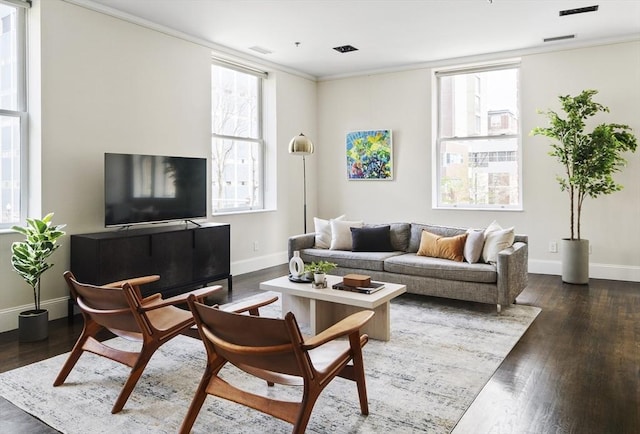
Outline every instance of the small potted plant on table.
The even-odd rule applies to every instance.
[[[317,286],[324,285],[326,280],[326,274],[332,270],[337,267],[337,264],[331,262],[325,261],[321,261],[317,262],[312,262],[308,264],[305,264],[305,272],[309,272],[313,273],[314,277],[314,284]]]
[[[24,241],[13,242],[11,248],[12,252],[11,261],[13,269],[32,287],[34,299],[34,309],[19,313],[19,339],[22,343],[41,340],[48,338],[48,311],[41,308],[40,280],[43,273],[54,265],[46,262],[48,258],[60,245],[56,244],[57,240],[66,233],[61,230],[65,225],[52,225],[53,212],[40,219],[26,218],[27,226],[12,226],[13,230],[25,236]]]

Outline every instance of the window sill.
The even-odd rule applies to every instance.
[[[271,212],[278,211],[275,209],[268,208],[270,209],[245,210],[237,211],[233,211],[215,212],[210,215],[213,217],[226,216],[233,215],[237,215],[254,214]]]

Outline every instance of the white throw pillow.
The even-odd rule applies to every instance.
[[[483,261],[487,263],[497,263],[497,256],[499,252],[513,245],[515,237],[514,227],[505,229],[495,230],[488,233],[485,232],[485,240],[482,255]]]
[[[331,232],[330,220],[321,219],[314,216],[315,236],[315,247],[322,249],[329,249],[331,242],[332,237]],[[343,214],[331,220],[342,220],[347,217]]]
[[[331,231],[331,241],[330,250],[352,250],[352,240],[351,227],[362,228],[363,224],[363,221],[354,221],[336,220],[334,219],[330,221]]]
[[[483,250],[485,239],[484,230],[478,230],[470,229],[466,231],[468,235],[465,243],[464,250],[464,256],[465,260],[469,263],[476,263],[480,260]]]

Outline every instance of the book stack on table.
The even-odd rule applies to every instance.
[[[333,289],[343,290],[367,294],[370,294],[384,288],[384,282],[379,282],[371,281],[370,276],[354,274],[349,274],[343,277],[343,281],[333,285]]]

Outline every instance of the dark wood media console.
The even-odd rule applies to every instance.
[[[71,270],[79,281],[99,285],[129,278],[156,274],[161,276],[159,281],[141,288],[144,296],[161,291],[164,298],[223,279],[228,279],[228,290],[232,291],[232,277],[230,273],[230,224],[205,223],[200,226],[177,225],[71,235]],[[69,318],[73,316],[73,300],[69,302]]]

